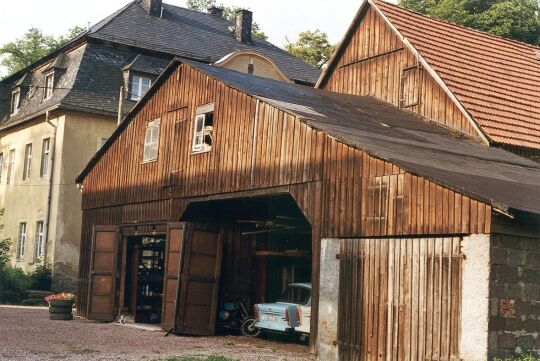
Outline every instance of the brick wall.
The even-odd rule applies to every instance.
[[[540,236],[535,238],[500,234],[493,234],[491,239],[490,256],[491,269],[490,274],[489,326],[488,351],[489,359],[513,357],[516,353],[531,352],[540,355]]]

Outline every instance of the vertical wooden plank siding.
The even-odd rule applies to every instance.
[[[326,197],[324,201],[324,216],[323,236],[331,238],[347,238],[395,235],[435,234],[488,233],[490,228],[489,217],[485,216],[491,212],[490,205],[480,202],[438,185],[428,180],[405,171],[387,162],[370,156],[363,152],[351,148],[345,152],[342,144],[330,137],[327,142],[323,177]]]
[[[461,237],[444,237],[440,238],[389,238],[345,239],[340,242],[340,283],[338,329],[338,344],[340,360],[423,360],[459,360],[459,337],[460,315],[458,311],[461,298],[461,261],[460,247]]]
[[[320,238],[346,238],[417,235],[421,234],[440,235],[490,232],[491,206],[443,187],[349,146],[306,124],[292,115],[223,84],[193,68],[180,64],[139,110],[124,130],[84,179],[83,217],[79,279],[79,312],[84,317],[92,226],[97,225],[117,225],[133,222],[156,221],[178,221],[189,201],[196,197],[286,186],[312,226],[313,285],[317,283]],[[193,120],[197,106],[214,102],[213,148],[208,153],[192,154]],[[146,122],[161,118],[161,127],[158,160],[148,163],[142,163]],[[398,283],[403,275],[396,270],[391,275],[381,274],[371,281],[375,288],[358,293],[367,306],[370,299],[387,295],[387,284]],[[408,254],[421,251],[384,245],[375,245],[399,262]],[[389,36],[382,42],[370,43],[370,47],[359,46],[356,51],[371,51],[371,46],[381,49],[396,45],[398,40]],[[370,319],[361,321],[394,324],[396,319],[382,312],[368,314]],[[381,259],[373,257],[354,267],[364,270],[375,267]],[[398,345],[395,335],[390,335],[386,329],[373,329],[371,333],[391,339]],[[383,84],[360,83],[358,87],[383,88],[391,86]],[[415,282],[405,291],[414,293],[424,280],[418,280],[418,286]],[[378,344],[372,352],[382,352],[389,344]],[[356,281],[360,284],[366,281],[364,273]],[[359,340],[367,334],[355,334]],[[378,26],[378,32],[385,31],[383,26]]]
[[[369,95],[416,113],[442,125],[477,138],[480,137],[468,120],[430,75],[425,71],[418,67],[418,61],[412,52],[406,48],[402,41],[373,8],[369,7],[360,21],[345,48],[339,56],[335,66],[330,72],[322,86],[325,90],[358,95]]]

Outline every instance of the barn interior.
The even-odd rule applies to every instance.
[[[128,321],[139,323],[161,323],[162,302],[164,271],[164,258],[166,238],[164,233],[157,233],[154,228],[154,231],[143,235],[131,235],[124,238],[123,247],[123,263],[122,272],[120,298],[120,313]]]
[[[223,246],[217,311],[223,310],[225,303],[235,302],[243,300],[249,312],[253,311],[254,304],[276,301],[288,284],[296,282],[311,282],[312,263],[311,258],[311,226],[290,194],[208,201],[191,203],[182,217],[182,221],[189,222],[198,227],[218,227],[223,236]],[[216,317],[217,332],[228,332],[220,326],[220,317]]]

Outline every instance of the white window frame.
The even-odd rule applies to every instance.
[[[51,138],[44,138],[42,141],[42,151],[40,169],[40,176],[42,177],[46,177],[49,175],[50,161],[50,149],[51,143],[50,145]]]
[[[27,223],[25,222],[20,222],[19,225],[18,241],[17,245],[16,258],[19,260],[23,258],[24,258],[25,253],[25,249],[27,234]]]
[[[15,149],[11,149],[9,150],[8,159],[8,166],[7,183],[5,184],[11,184],[15,179]]]
[[[158,159],[159,152],[160,130],[160,118],[148,121],[144,139],[143,156],[143,163],[147,163],[155,161]]]
[[[212,113],[212,120],[214,123],[214,102],[197,108],[193,126],[192,154],[197,154],[211,151],[212,144],[208,144],[205,140],[207,136],[212,140],[213,125],[207,125],[208,119],[208,115]]]
[[[52,97],[54,90],[54,72],[52,72],[45,75],[44,97],[44,100],[49,99]]]
[[[29,143],[25,145],[24,161],[23,166],[23,180],[29,180],[31,175],[32,155],[32,143]]]
[[[3,171],[4,153],[2,152],[0,152],[0,184],[2,180]]]
[[[16,89],[12,91],[11,102],[11,109],[10,113],[11,115],[15,115],[18,111],[20,107],[20,99],[21,93],[20,89]]]
[[[146,93],[152,85],[152,80],[150,77],[139,74],[134,74],[131,76],[130,95],[130,99],[134,101],[139,101]],[[143,81],[148,81],[148,87],[143,91]]]
[[[37,221],[36,223],[35,238],[35,258],[41,259],[44,255],[44,221]]]

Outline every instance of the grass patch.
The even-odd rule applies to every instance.
[[[97,353],[101,352],[100,351],[89,348],[83,348],[85,349],[73,350],[72,349],[72,353],[79,355],[92,354]]]

